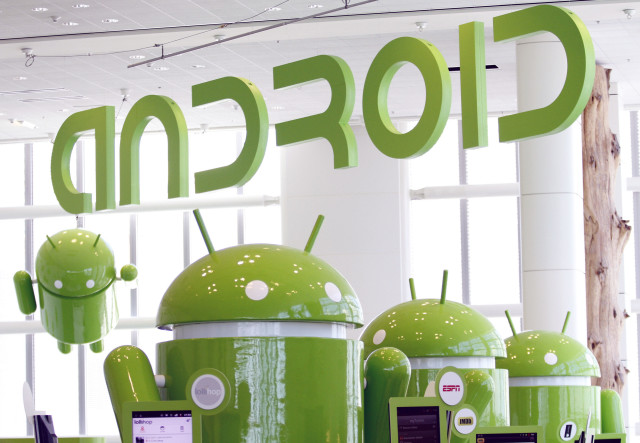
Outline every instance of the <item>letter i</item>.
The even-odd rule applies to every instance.
[[[484,147],[488,146],[487,102],[486,81],[484,23],[480,22],[471,22],[459,26],[460,73],[463,147],[466,148]]]

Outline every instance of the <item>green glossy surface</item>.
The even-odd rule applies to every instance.
[[[482,414],[490,403],[496,392],[496,388],[495,383],[492,377],[487,371],[478,369],[476,370],[471,370],[464,373],[465,382],[467,391],[465,398],[465,403],[473,406],[478,414]]]
[[[366,384],[364,392],[365,408],[364,412],[365,438],[366,443],[389,443],[390,436],[389,399],[393,397],[405,397],[411,373],[411,367],[408,358],[399,350],[392,348],[380,348],[370,355],[365,365],[365,376]]]
[[[620,397],[616,391],[608,389],[601,390],[601,403],[602,433],[610,433],[614,434],[619,433],[625,433],[624,418],[622,402]]]
[[[127,281],[132,281],[136,279],[138,275],[138,273],[137,269],[134,265],[128,264],[130,265],[124,265],[121,269],[120,273],[122,280]]]
[[[83,229],[69,229],[57,233],[44,242],[38,252],[36,260],[36,273],[39,285],[43,286],[49,292],[65,297],[82,297],[96,293],[105,289],[114,282],[116,275],[113,253],[105,241],[94,233]]]
[[[536,330],[524,332],[505,340],[508,354],[506,359],[496,361],[497,367],[509,370],[510,377],[553,376],[587,376],[600,377],[599,365],[595,357],[586,347],[576,340],[566,335],[557,332]],[[556,357],[549,359],[548,354],[552,354]],[[545,356],[552,364],[546,362]]]
[[[27,315],[34,313],[37,308],[31,275],[26,271],[17,271],[14,275],[13,279],[20,311],[24,314]]]
[[[93,211],[91,194],[78,192],[71,177],[71,154],[78,139],[84,134],[95,129],[96,163],[96,210],[115,209],[115,149],[114,145],[115,129],[115,108],[111,106],[104,106],[75,113],[68,117],[61,126],[55,138],[51,160],[51,177],[53,189],[60,206],[66,211],[74,214],[89,213]]]
[[[409,357],[451,357],[468,356],[505,357],[506,353],[504,343],[491,323],[483,315],[471,308],[457,302],[447,301],[443,304],[434,299],[417,299],[397,305],[382,313],[369,324],[360,338],[365,343],[365,357],[381,346],[387,346],[399,349]],[[374,336],[380,331],[384,331],[384,340],[374,344]]]
[[[385,155],[398,159],[415,157],[425,153],[436,143],[445,127],[449,115],[451,103],[451,80],[447,65],[442,55],[434,45],[427,41],[411,37],[401,37],[391,41],[380,50],[372,62],[366,77],[363,92],[363,115],[367,131],[373,143]],[[388,102],[389,89],[395,73],[406,63],[412,63],[419,71],[423,78],[426,95],[425,104],[420,118],[416,126],[406,133],[402,133],[395,128],[389,115]]]
[[[185,197],[189,196],[188,167],[188,135],[186,122],[183,113],[177,104],[169,97],[157,95],[150,95],[142,98],[133,105],[126,118],[122,128],[120,143],[120,205],[140,204],[140,178],[139,174],[140,146],[140,140],[147,125],[155,118],[161,122],[167,135],[168,167],[168,198]]]
[[[99,341],[119,321],[114,291],[115,272],[113,252],[100,236],[82,229],[70,229],[57,233],[46,240],[40,248],[35,263],[42,324],[47,331],[59,341],[58,348],[66,354],[70,351],[69,344],[91,343]],[[29,275],[23,271],[14,275],[19,304],[22,311],[35,309],[35,301]],[[91,347],[96,353],[102,347],[100,342]]]
[[[572,421],[577,424],[578,433],[586,428],[587,421],[590,411],[591,415],[590,427],[598,434],[601,428],[600,415],[600,388],[595,386],[543,386],[541,387],[511,387],[509,391],[511,408],[511,425],[515,426],[528,425],[541,425],[544,429],[544,436],[540,441],[547,443],[565,443],[560,437],[561,426],[568,421]]]
[[[45,329],[54,337],[61,342],[71,344],[91,343],[102,338],[118,323],[118,313],[113,285],[95,294],[82,297],[65,297],[47,291],[43,286],[39,285],[39,298],[41,310],[41,321]]]
[[[142,350],[133,346],[122,346],[111,351],[105,360],[103,367],[106,382],[115,416],[121,435],[124,435],[124,426],[122,408],[126,402],[137,402],[160,401],[160,396],[149,360]]]
[[[280,442],[361,442],[363,433],[362,344],[353,340],[286,337],[263,338],[220,338],[177,340],[161,343],[157,347],[158,373],[167,375],[170,383],[163,393],[167,400],[184,400],[188,381],[196,371],[205,368],[212,368],[224,373],[231,387],[230,402],[225,409],[215,415],[202,417],[203,442],[239,442],[243,441]]]
[[[480,22],[471,22],[459,26],[460,73],[462,129],[463,148],[485,147],[489,144],[488,137],[487,104],[484,23]]]
[[[192,86],[192,105],[195,107],[228,99],[234,100],[238,104],[244,115],[246,130],[245,142],[239,156],[231,164],[221,167],[195,173],[195,193],[202,193],[234,186],[241,186],[251,179],[257,171],[264,157],[267,142],[269,121],[266,105],[263,97],[256,85],[248,80],[235,77],[226,77]]]
[[[274,89],[278,89],[326,80],[331,88],[331,97],[329,105],[323,113],[275,124],[276,136],[276,142],[278,146],[302,142],[319,138],[325,138],[331,145],[334,156],[334,168],[344,168],[357,166],[358,157],[355,136],[349,124],[355,101],[355,84],[353,75],[347,63],[339,57],[325,55],[321,55],[274,67],[273,68]]]
[[[508,371],[500,369],[458,369],[457,371],[463,375],[466,383],[476,384],[466,392],[466,402],[474,406],[480,415],[478,422],[478,426],[509,426],[509,400]],[[430,381],[435,381],[441,369],[413,369],[406,396],[416,397],[423,396]],[[493,386],[493,395],[489,395],[491,384],[485,375],[489,376],[492,380]],[[488,403],[486,397],[490,397]],[[485,410],[481,414],[479,410]]]
[[[508,41],[549,31],[558,38],[565,50],[567,61],[567,72],[564,85],[558,97],[549,105],[543,108],[518,113],[499,118],[499,133],[501,142],[522,140],[548,134],[553,134],[568,128],[581,114],[589,99],[593,86],[595,71],[595,55],[592,41],[586,26],[577,15],[567,9],[550,5],[539,5],[495,17],[493,21],[494,41]]]
[[[175,279],[166,292],[161,302],[156,320],[159,327],[164,328],[177,324],[218,321],[263,320],[285,321],[290,320],[350,323],[360,326],[363,321],[362,310],[354,291],[344,277],[326,262],[315,256],[290,247],[264,244],[255,244],[227,248],[206,256],[193,263]],[[263,282],[267,290],[263,299],[252,299],[247,296],[247,284],[257,281]],[[339,290],[340,299],[336,302],[336,290],[326,292],[333,284]]]

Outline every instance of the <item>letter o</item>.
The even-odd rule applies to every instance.
[[[366,76],[363,93],[363,117],[368,134],[377,149],[389,157],[401,159],[420,156],[426,152],[436,143],[443,131],[449,115],[451,103],[451,80],[446,63],[442,55],[434,45],[425,40],[409,37],[400,37],[390,42],[381,49],[374,59]],[[418,68],[424,80],[426,95],[424,109],[417,125],[410,131],[403,134],[394,127],[389,116],[387,102],[389,88],[394,75],[405,63],[412,63]]]

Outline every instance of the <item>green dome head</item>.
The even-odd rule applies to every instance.
[[[364,343],[365,355],[368,355],[380,347],[395,347],[411,358],[420,357],[459,357],[463,356],[484,357],[506,357],[506,352],[502,340],[490,321],[477,311],[460,303],[435,299],[417,299],[397,305],[379,315],[367,327],[360,338]]]
[[[497,363],[497,367],[508,370],[510,377],[582,376],[600,377],[599,365],[595,357],[587,347],[571,337],[564,334],[570,317],[570,311],[567,315],[562,332],[544,331],[540,330],[528,331],[517,334],[509,313],[507,310],[506,315],[514,335],[505,340],[507,351],[507,358]]]
[[[47,238],[39,250],[36,259],[36,275],[39,283],[51,293],[67,297],[78,297],[93,294],[106,288],[113,282],[116,276],[113,252],[100,236],[86,230],[78,229],[70,229],[59,232],[52,236]]]
[[[361,307],[354,290],[342,275],[326,262],[308,252],[309,246],[304,251],[289,247],[265,244],[233,246],[219,251],[213,251],[187,267],[172,283],[162,298],[156,321],[159,328],[169,329],[178,324],[232,321],[299,321],[344,323],[362,327],[363,317]],[[206,231],[202,231],[206,242],[210,245]]]
[[[385,346],[395,347],[411,358],[438,357],[504,357],[506,353],[503,342],[494,327],[483,315],[471,308],[462,304],[446,300],[446,290],[448,273],[445,269],[443,276],[441,299],[416,299],[413,278],[409,280],[413,300],[398,305],[384,312],[374,319],[361,336],[367,356],[380,347]]]

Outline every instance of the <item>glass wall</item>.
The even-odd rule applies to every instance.
[[[27,436],[27,426],[22,405],[22,381],[28,381],[34,392],[36,408],[53,415],[57,434],[63,436],[80,435],[117,435],[117,427],[105,384],[102,366],[107,353],[118,346],[135,344],[144,350],[155,367],[155,343],[172,339],[172,333],[153,328],[157,308],[166,288],[185,266],[207,252],[191,211],[173,210],[125,213],[113,212],[38,218],[34,220],[11,219],[9,215],[29,204],[41,209],[58,206],[51,184],[50,163],[52,144],[47,141],[28,144],[0,145],[0,186],[6,191],[0,194],[0,236],[4,245],[0,260],[0,295],[3,301],[0,311],[0,346],[6,358],[0,359],[0,399],[0,437]],[[16,271],[26,269],[35,278],[33,270],[35,255],[46,237],[62,230],[81,227],[100,234],[113,250],[117,268],[129,263],[137,265],[139,276],[135,289],[119,281],[115,285],[120,318],[139,317],[147,327],[133,331],[117,329],[105,336],[103,353],[94,353],[86,346],[76,346],[66,355],[58,351],[56,340],[46,333],[27,334],[19,333],[21,325],[32,329],[40,322],[31,322],[19,311],[12,277]],[[249,241],[280,244],[281,240],[279,207],[243,207],[238,201],[233,207],[221,208],[210,207],[215,199],[265,195],[280,197],[279,149],[274,146],[272,133],[265,158],[258,172],[246,187],[220,190],[198,196],[194,195],[193,173],[226,165],[235,159],[243,144],[244,131],[239,129],[189,133],[190,199],[209,207],[201,211],[215,248],[220,249]],[[147,204],[167,201],[167,141],[165,133],[149,133],[142,136],[140,152],[141,209]],[[95,147],[93,139],[86,138],[76,145],[71,160],[73,183],[79,191],[95,193]],[[40,320],[37,310],[33,319]]]

